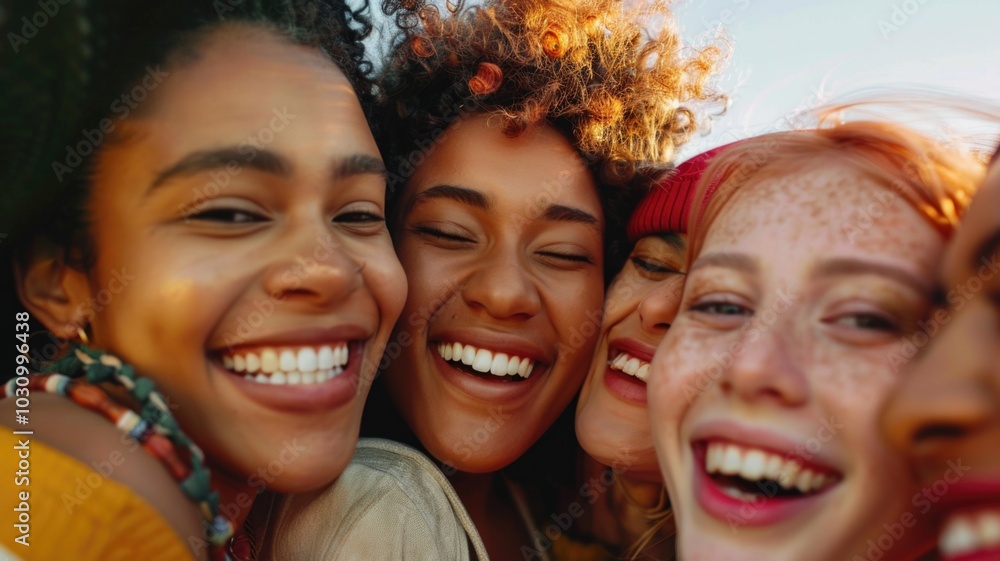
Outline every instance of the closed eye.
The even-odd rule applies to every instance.
[[[384,216],[369,212],[356,211],[354,212],[345,212],[334,217],[333,221],[340,223],[352,223],[356,224],[377,223],[385,222]]]
[[[445,241],[465,243],[471,243],[475,241],[471,238],[460,234],[449,232],[430,226],[420,225],[410,229],[417,234]]]
[[[674,268],[659,262],[639,257],[632,257],[631,260],[635,266],[644,271],[654,274],[683,274],[682,272]]]
[[[593,264],[593,260],[589,255],[546,251],[539,251],[538,254],[545,257],[549,257],[562,260],[573,263],[578,263]]]
[[[261,222],[268,220],[264,216],[243,210],[230,208],[214,208],[199,212],[190,216],[188,220],[192,220],[228,224],[245,224]]]

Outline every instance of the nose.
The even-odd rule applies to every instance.
[[[641,327],[650,334],[658,335],[662,337],[675,319],[679,310],[684,283],[684,276],[677,275],[658,283],[648,294],[643,297],[639,304],[638,309]]]
[[[271,298],[324,309],[346,298],[364,284],[361,273],[365,263],[357,261],[341,241],[326,226],[322,227],[302,227],[291,233],[272,249],[276,257],[274,263],[265,270],[263,282],[264,289]]]
[[[990,360],[994,353],[991,339],[996,330],[988,329],[992,319],[985,309],[976,309],[974,304],[962,312],[931,341],[923,354],[918,355],[902,375],[902,381],[883,411],[882,424],[884,433],[896,448],[913,457],[922,457],[949,454],[948,450],[996,422],[1000,404],[992,402],[998,389],[990,387],[990,381],[998,375],[991,371]]]
[[[474,308],[480,308],[494,318],[501,319],[528,319],[538,314],[541,309],[541,299],[537,287],[522,264],[513,258],[501,260],[493,260],[487,263],[481,263],[468,278],[462,292],[464,302]]]
[[[806,403],[809,396],[809,384],[806,372],[792,354],[796,344],[789,335],[792,327],[780,321],[769,325],[751,323],[742,335],[738,345],[731,345],[725,352],[714,357],[723,367],[720,385],[724,392],[730,392],[746,402],[769,401],[785,407],[796,407]]]

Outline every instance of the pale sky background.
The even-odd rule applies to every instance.
[[[677,25],[687,43],[698,45],[712,38],[720,28],[733,44],[732,59],[718,82],[722,90],[730,93],[733,101],[727,114],[714,121],[712,132],[689,143],[679,154],[678,162],[706,149],[738,139],[788,127],[787,116],[801,110],[865,91],[927,90],[956,92],[1000,107],[1000,0],[686,0],[672,2]],[[996,139],[1000,126],[992,122],[971,132],[971,124],[955,121],[959,134],[978,133]],[[895,118],[912,121],[918,112],[910,111]]]

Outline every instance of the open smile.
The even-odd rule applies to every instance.
[[[230,381],[237,390],[259,404],[268,408],[298,414],[330,411],[351,402],[357,396],[360,386],[360,360],[365,348],[365,340],[331,340],[306,344],[284,343],[280,344],[258,343],[210,352],[209,361],[215,371]]]
[[[283,385],[313,384],[325,382],[343,373],[349,360],[348,341],[318,346],[280,347],[257,347],[250,349],[244,348],[223,353],[221,359],[224,368],[237,375],[241,375],[247,380],[262,384]]]
[[[722,439],[714,438],[692,442],[695,463],[696,495],[704,510],[718,519],[729,522],[734,516],[741,520],[741,525],[760,526],[777,523],[799,515],[802,511],[815,505],[816,501],[843,479],[843,475],[832,467],[781,454],[769,449]]]
[[[605,387],[612,393],[624,401],[644,406],[647,402],[647,383],[650,373],[650,364],[654,349],[648,345],[629,339],[619,339],[609,343],[607,363],[603,378]]]
[[[944,521],[938,543],[938,549],[944,561],[983,561],[1000,559],[1000,481],[990,479],[980,480],[959,481],[951,485],[947,493],[942,496],[938,507],[945,512]]]
[[[451,365],[472,375],[482,375],[487,374],[495,378],[507,381],[523,381],[529,378],[535,366],[535,362],[532,358],[523,357],[456,342],[439,342],[437,346],[437,351],[440,356]]]

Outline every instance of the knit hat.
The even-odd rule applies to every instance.
[[[661,180],[656,183],[635,209],[628,224],[627,231],[629,241],[634,242],[646,235],[665,232],[684,233],[688,231],[689,221],[695,193],[702,175],[713,158],[725,149],[738,143],[730,143],[699,154],[683,162]]]

